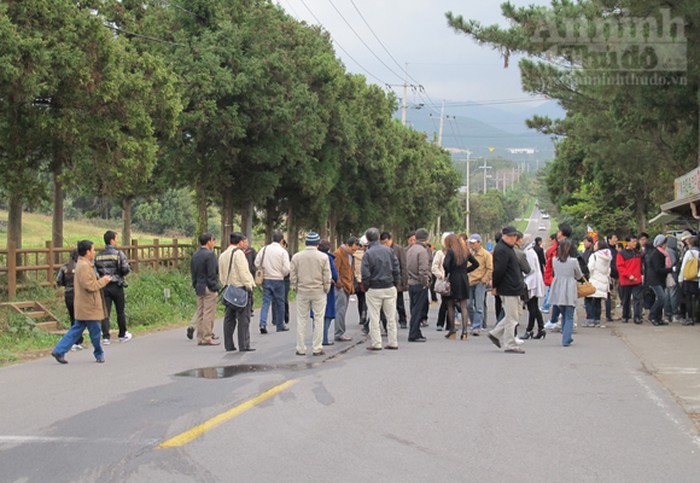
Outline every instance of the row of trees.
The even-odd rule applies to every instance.
[[[293,244],[300,229],[319,229],[327,236],[341,237],[374,224],[400,232],[433,221],[451,201],[459,181],[448,153],[428,142],[424,134],[405,128],[392,119],[397,99],[357,75],[348,74],[335,55],[327,32],[296,21],[269,0],[181,0],[177,2],[122,0],[68,1],[27,0],[0,4],[0,173],[0,192],[9,203],[8,240],[21,245],[21,220],[23,208],[53,194],[53,244],[62,246],[63,202],[66,190],[84,197],[108,197],[123,206],[123,240],[129,240],[132,205],[137,198],[180,187],[190,189],[196,197],[198,232],[207,230],[209,206],[219,207],[222,237],[226,240],[236,219],[249,234],[254,213],[263,213],[267,235],[284,221]]]
[[[529,126],[552,135],[558,140],[555,160],[548,168],[546,181],[551,201],[565,216],[601,229],[644,230],[649,218],[658,212],[658,205],[673,198],[673,178],[692,170],[698,163],[698,122],[700,95],[700,51],[698,42],[700,13],[697,2],[690,0],[670,2],[662,0],[555,0],[550,7],[536,6],[517,8],[508,3],[502,4],[502,14],[510,21],[511,27],[487,26],[448,12],[448,21],[453,28],[499,51],[507,64],[511,55],[524,54],[520,64],[523,88],[529,92],[557,99],[567,112],[565,119],[533,118]]]

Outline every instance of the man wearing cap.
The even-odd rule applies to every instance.
[[[516,243],[518,232],[516,228],[511,226],[507,226],[502,229],[502,238],[497,244],[493,254],[493,293],[501,298],[504,312],[504,316],[488,334],[489,339],[499,348],[503,346],[507,353],[523,353],[526,352],[517,345],[515,338],[515,328],[519,321],[521,309],[520,297],[525,291],[523,273],[513,247]]]
[[[430,255],[426,244],[430,235],[426,229],[417,229],[415,234],[416,242],[408,248],[406,267],[408,275],[408,281],[410,305],[411,316],[409,324],[409,329],[408,342],[425,342],[426,340],[421,331],[420,324],[428,305],[428,293],[430,285]]]
[[[468,306],[469,317],[472,325],[472,335],[479,336],[483,325],[485,309],[485,291],[493,276],[493,256],[482,245],[482,237],[478,234],[472,234],[468,240],[472,254],[478,262],[478,267],[470,273],[469,278],[470,286]]]
[[[367,291],[366,295],[370,321],[369,330],[371,342],[367,349],[373,351],[382,350],[380,324],[380,313],[384,313],[387,320],[387,335],[388,339],[386,349],[398,350],[396,316],[396,303],[397,291],[396,287],[400,281],[400,271],[398,259],[391,248],[379,242],[380,234],[378,228],[369,228],[365,234],[369,245],[363,258],[361,267],[363,283]]]
[[[301,356],[306,355],[305,333],[311,310],[316,314],[325,314],[327,300],[326,295],[331,287],[331,273],[329,257],[317,249],[321,240],[319,235],[314,232],[309,232],[306,237],[304,250],[295,254],[291,260],[291,287],[297,294],[297,335],[296,354]],[[323,341],[323,323],[315,323],[313,330],[312,350],[314,356],[319,356],[324,354],[322,345]]]
[[[369,321],[367,313],[367,309],[365,289],[362,282],[361,267],[362,262],[368,243],[366,237],[363,234],[359,240],[359,248],[353,253],[354,261],[355,287],[355,293],[357,300],[357,306],[360,325],[363,326],[362,331],[366,336],[368,333]]]
[[[346,335],[346,326],[345,321],[348,305],[350,295],[355,293],[355,260],[354,255],[359,246],[359,241],[356,237],[352,236],[334,252],[335,259],[334,262],[338,275],[338,280],[335,291],[336,316],[335,321],[335,333],[334,337],[336,341],[349,341],[353,339]]]
[[[272,322],[277,326],[277,333],[289,330],[285,325],[285,277],[290,273],[290,265],[288,253],[280,243],[284,240],[283,232],[277,231],[273,233],[271,243],[260,250],[255,259],[255,268],[263,270],[264,276],[262,285],[263,297],[260,313],[259,328],[261,334],[267,334],[267,319],[270,306],[272,304]]]

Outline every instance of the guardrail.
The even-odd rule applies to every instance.
[[[8,243],[7,249],[0,249],[0,291],[6,292],[10,299],[15,298],[18,290],[24,289],[30,286],[54,286],[56,275],[61,266],[69,260],[72,247],[54,247],[53,243],[48,241],[45,248],[17,249],[15,243]],[[182,261],[190,257],[194,248],[192,244],[180,244],[176,238],[170,244],[161,244],[158,239],[154,239],[152,244],[144,245],[139,245],[138,240],[132,240],[132,245],[117,247],[126,254],[133,271],[138,272],[140,268],[146,266],[156,269],[160,267],[177,268]]]

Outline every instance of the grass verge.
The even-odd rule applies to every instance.
[[[196,308],[196,296],[191,284],[189,270],[146,270],[128,276],[129,286],[125,289],[127,326],[132,333],[147,333],[189,324]],[[60,338],[59,335],[45,333],[36,327],[33,321],[25,316],[14,313],[8,308],[0,306],[0,366],[29,360],[47,355]],[[68,328],[70,323],[64,301],[63,290],[44,287],[33,287],[19,293],[17,300],[25,301],[38,300],[62,322],[64,330]],[[257,287],[254,296],[254,307],[259,309],[262,297],[261,287]],[[223,316],[224,310],[223,305],[217,304],[217,318]],[[116,313],[112,310],[112,331],[116,330]],[[89,341],[86,332],[85,339]]]

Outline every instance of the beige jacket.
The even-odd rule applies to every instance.
[[[99,279],[92,263],[86,257],[79,257],[74,273],[74,296],[75,318],[80,321],[100,321],[106,317],[106,313],[103,296],[101,290],[110,282]]]
[[[431,267],[431,271],[434,276],[439,280],[445,279],[445,274],[443,264],[445,257],[445,253],[442,249],[435,252],[435,253]]]
[[[243,250],[237,249],[233,246],[229,246],[219,257],[218,262],[218,267],[219,279],[221,286],[232,285],[236,287],[244,287],[251,290],[255,287],[255,281],[250,271],[248,263]],[[233,260],[231,263],[231,256],[233,256]],[[229,264],[231,267],[229,275]]]
[[[332,278],[329,258],[326,254],[321,252],[314,246],[308,246],[302,251],[297,253],[292,257],[291,264],[291,287],[298,293],[310,295],[329,293]]]
[[[489,252],[482,246],[477,250],[471,250],[471,254],[475,257],[479,264],[478,268],[473,271],[469,274],[470,287],[480,283],[487,284],[492,280],[493,272],[493,258],[491,253]]]
[[[360,248],[353,254],[354,260],[355,280],[358,284],[362,282],[361,267],[363,258],[365,253],[365,248]]]

